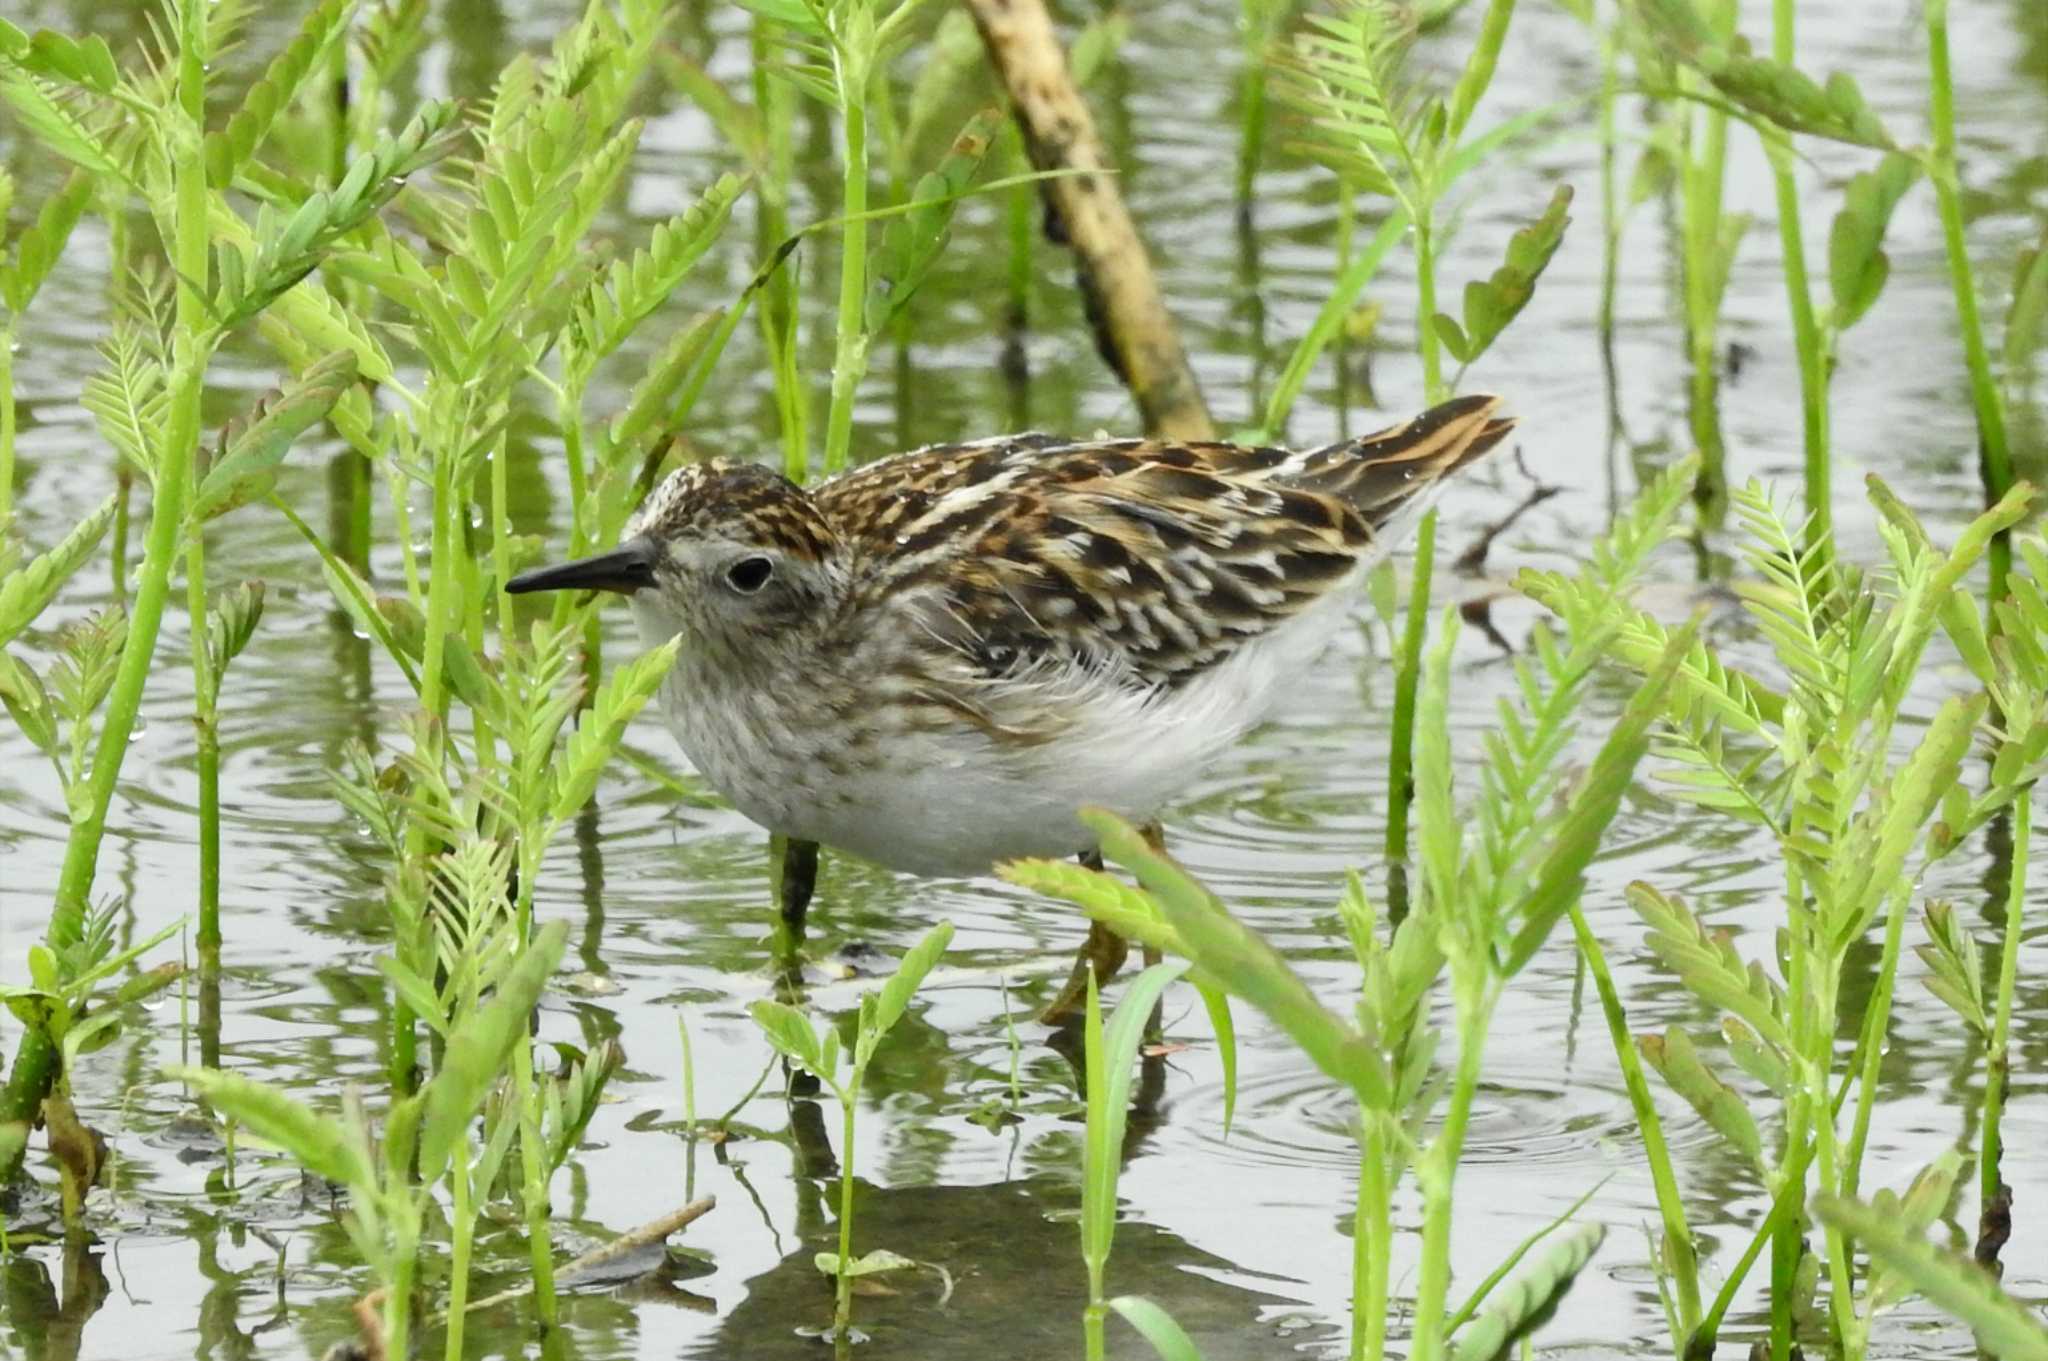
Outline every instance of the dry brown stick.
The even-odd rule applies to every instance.
[[[556,1271],[557,1284],[563,1283],[578,1274],[608,1263],[634,1250],[665,1239],[715,1207],[715,1197],[706,1196],[691,1202],[677,1210],[627,1232],[573,1259]],[[471,1303],[466,1306],[466,1313],[521,1297],[530,1292],[533,1286],[529,1283]]]
[[[1043,0],[967,0],[992,62],[1006,88],[1031,158],[1037,169],[1076,172],[1049,178],[1041,186],[1051,213],[1076,256],[1080,286],[1106,357],[1131,389],[1149,432],[1181,439],[1212,439],[1215,430],[1143,245],[1121,197],[1106,151],[1072,76]]]

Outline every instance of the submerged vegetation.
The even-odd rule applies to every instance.
[[[994,1066],[930,1046],[949,956],[971,981],[998,953],[923,909],[898,963],[806,949],[763,898],[758,941],[719,956],[717,988],[751,1024],[685,1024],[679,1121],[687,1171],[635,1176],[644,1224],[592,1227],[579,1206],[603,1106],[642,1078],[603,1002],[603,845],[594,798],[625,769],[663,806],[716,801],[629,740],[679,645],[633,654],[611,642],[593,600],[563,591],[535,612],[505,585],[541,555],[540,531],[596,552],[616,537],[656,479],[720,438],[794,477],[832,475],[887,445],[913,422],[916,353],[943,310],[975,294],[1016,401],[971,437],[1031,422],[1029,371],[1049,315],[1101,353],[1142,416],[1183,437],[1208,433],[1205,399],[1150,277],[1126,293],[1107,271],[1146,269],[1093,131],[1061,141],[1004,96],[1045,89],[1058,109],[1123,75],[1121,48],[1151,17],[1096,13],[1038,68],[1001,23],[1039,22],[1034,0],[598,0],[474,87],[417,97],[437,8],[424,0],[319,0],[284,29],[254,6],[191,0],[144,6],[134,34],[0,28],[0,687],[8,857],[0,1259],[58,1245],[70,1281],[126,1231],[123,1205],[151,1201],[126,1103],[154,1084],[212,1171],[214,1214],[255,1225],[275,1188],[253,1169],[297,1166],[332,1238],[318,1339],[350,1355],[564,1353],[576,1283],[656,1279],[680,1295],[661,1243],[708,1210],[696,1158],[714,1152],[768,1215],[733,1147],[784,1150],[820,1295],[771,1322],[852,1346],[868,1306],[935,1279],[941,1316],[958,1284],[941,1251],[870,1225],[873,1110],[961,1101],[962,1124],[1038,1132],[1032,1156],[1057,1167],[1077,1306],[1068,1352],[1098,1358],[1141,1337],[1164,1358],[1196,1356],[1251,1326],[1252,1303],[1214,1329],[1119,1284],[1121,1178],[1198,1004],[1223,1093],[1216,1138],[1242,1139],[1248,1053],[1341,1094],[1344,1180],[1321,1188],[1350,1238],[1343,1342],[1360,1359],[1491,1361],[1566,1316],[1558,1300],[1596,1258],[1652,1279],[1673,1357],[1702,1358],[1740,1338],[1777,1361],[1820,1352],[1861,1361],[1885,1311],[1916,1295],[1955,1317],[1995,1356],[2048,1359],[2040,1312],[1997,1284],[2007,1236],[2025,1219],[2010,1181],[2015,1058],[2042,1030],[2025,1005],[2033,785],[2048,767],[2048,544],[2032,525],[2024,434],[2039,433],[2032,362],[2048,325],[2048,233],[2015,262],[1973,239],[1945,0],[1925,0],[1923,120],[1802,62],[1795,0],[1775,0],[1758,34],[1733,0],[1564,0],[1596,74],[1581,98],[1500,113],[1530,2],[1241,1],[1240,63],[1215,75],[1241,119],[1209,189],[1246,238],[1280,175],[1334,206],[1312,241],[1328,274],[1276,376],[1239,405],[1247,439],[1280,443],[1329,379],[1344,423],[1364,352],[1411,384],[1363,403],[1401,413],[1452,396],[1471,370],[1505,393],[1539,381],[1486,367],[1536,329],[1526,314],[1597,196],[1598,315],[1578,318],[1616,383],[1618,261],[1645,204],[1665,213],[1675,259],[1672,342],[1686,357],[1679,448],[1636,449],[1635,491],[1562,567],[1445,609],[1436,511],[1423,520],[1405,591],[1374,582],[1387,757],[1367,779],[1371,839],[1304,924],[1228,904],[1201,874],[1107,812],[1090,813],[1108,868],[1030,860],[1004,867],[1036,899],[1077,907],[1157,955],[1113,1009],[1090,978],[1064,1063],[1026,1065],[1008,981],[993,1021]],[[281,697],[244,692],[238,663],[304,594],[368,681],[346,736],[298,734],[301,783],[315,783],[380,888],[347,929],[354,969],[344,1083],[306,1084],[267,1070],[234,1000],[241,912],[228,837],[243,777],[228,730]],[[1649,1181],[1646,1243],[1588,1179],[1469,1280],[1470,1229],[1489,1208],[1458,1194],[1476,1124],[1506,1102],[1486,1060],[1541,961],[1576,952],[1619,1076],[1599,1097],[1626,1131],[1625,1164]],[[1831,391],[1852,347],[1903,348],[1874,310],[1894,272],[1886,236],[1915,204],[1936,220],[1983,511],[1922,505],[1918,487],[1873,476],[1852,516]],[[1729,297],[1755,211],[1773,212],[1796,393],[1797,483],[1755,480],[1724,425]],[[1952,1013],[1941,1152],[1914,1164],[1888,1156],[1901,993],[1923,988]],[[189,733],[190,877],[139,889],[112,864],[148,783],[145,722]],[[1632,814],[1685,809],[1677,825],[1700,846],[1740,845],[1769,930],[1738,934],[1701,903],[1713,877],[1623,848]],[[621,208],[676,117],[708,129],[718,168],[656,208]],[[61,391],[31,362],[85,272],[103,318],[89,373]],[[1598,186],[1546,173],[1543,197],[1493,204],[1508,169],[1597,126]],[[767,1063],[716,1118],[697,1107],[709,1036]],[[226,580],[219,562],[268,525],[289,563],[274,580]],[[57,1308],[19,1312],[0,1334],[33,1355],[61,1347]],[[1681,539],[1740,610],[1704,594],[1671,605]],[[68,444],[30,447],[18,408],[78,411]],[[1750,203],[1729,178],[1731,148],[1754,139],[1770,202]],[[13,837],[23,789],[51,810],[36,835],[62,847],[47,863]],[[716,893],[693,876],[655,887],[687,930]],[[732,390],[760,394],[759,429],[703,433]],[[1746,1193],[1705,1182],[1686,1150],[1713,1140]],[[1824,234],[1807,231],[1814,147],[1829,160]],[[1472,635],[1521,632],[1505,662],[1474,662]],[[1481,666],[1497,667],[1497,704],[1458,699]],[[895,365],[892,432],[873,399],[885,355]],[[812,1099],[823,1085],[839,1104],[836,1155]],[[573,839],[587,936],[556,848]],[[175,1005],[175,1062],[147,1047]],[[96,498],[51,496],[56,463]],[[1627,986],[1630,958],[1657,970],[1654,994]],[[780,1095],[786,1128],[746,1124]],[[324,519],[305,466],[324,451]],[[874,1344],[926,1354],[916,1328]]]

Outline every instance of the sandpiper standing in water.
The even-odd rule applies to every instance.
[[[661,694],[668,721],[695,768],[743,814],[770,830],[920,875],[973,875],[1006,858],[1093,853],[1076,810],[1091,803],[1148,822],[1283,698],[1287,683],[1322,649],[1354,599],[1360,577],[1402,539],[1443,482],[1499,444],[1513,423],[1493,416],[1499,400],[1476,395],[1447,402],[1389,430],[1307,451],[1148,439],[1072,440],[1031,433],[909,451],[806,489],[759,465],[712,461],[679,468],[647,498],[614,551],[514,577],[510,592],[592,588],[626,593],[649,646],[682,634],[685,643]]]

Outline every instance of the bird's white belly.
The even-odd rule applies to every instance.
[[[679,665],[662,692],[666,715],[685,753],[705,778],[749,818],[774,831],[827,845],[902,871],[928,875],[977,875],[1008,858],[1073,855],[1095,843],[1076,813],[1095,804],[1137,821],[1153,818],[1272,708],[1286,681],[1320,652],[1351,593],[1335,593],[1176,691],[1145,694],[1078,674],[1054,683],[1055,704],[1073,720],[1061,735],[1034,745],[1000,744],[965,722],[941,732],[910,731],[854,755],[836,745],[832,725],[803,725],[773,695],[691,684],[687,665]]]

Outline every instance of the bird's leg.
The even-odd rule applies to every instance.
[[[1128,942],[1104,925],[1091,920],[1088,936],[1077,953],[1068,981],[1054,1000],[1039,1015],[1041,1023],[1056,1025],[1064,1021],[1082,1005],[1087,995],[1089,975],[1092,971],[1098,988],[1107,984],[1121,968],[1128,954]],[[1079,854],[1078,859],[1084,867],[1100,871],[1105,867],[1099,850],[1091,849]]]
[[[815,888],[819,857],[818,843],[777,835],[771,837],[771,876],[778,909],[778,943],[786,953],[802,943],[804,936],[805,917]]]
[[[1155,853],[1164,856],[1166,849],[1162,824],[1155,820],[1144,824],[1139,828],[1140,836]],[[1148,1042],[1156,1043],[1163,1040],[1163,999],[1155,1003],[1147,1022],[1145,1037]],[[1144,966],[1148,968],[1162,962],[1162,952],[1155,946],[1148,944],[1142,947],[1142,958]]]

